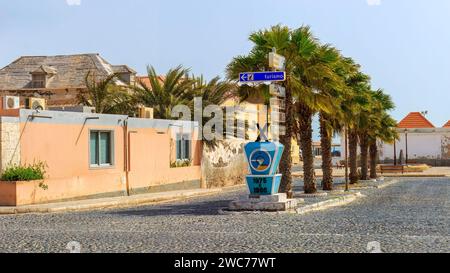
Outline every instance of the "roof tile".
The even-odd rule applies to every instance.
[[[397,127],[400,128],[410,129],[411,128],[434,128],[436,127],[419,112],[411,112],[401,121],[399,123]]]

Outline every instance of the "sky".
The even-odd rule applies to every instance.
[[[4,67],[22,55],[50,55],[88,53],[99,53],[112,64],[126,64],[145,75],[147,65],[153,65],[161,75],[167,70],[180,64],[190,68],[194,74],[203,74],[208,80],[217,75],[223,77],[226,66],[234,56],[248,53],[252,46],[247,37],[253,32],[279,23],[294,28],[308,24],[316,36],[324,43],[329,43],[340,49],[344,55],[352,57],[362,65],[363,71],[371,76],[373,88],[382,88],[393,97],[396,107],[392,114],[398,121],[411,111],[428,111],[427,117],[436,127],[441,127],[450,117],[450,1],[446,0],[243,0],[85,0],[0,0],[0,67]]]

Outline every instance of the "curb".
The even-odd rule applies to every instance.
[[[380,185],[378,185],[372,186],[377,189],[381,189],[397,183],[401,181],[398,179],[392,179],[392,180],[385,182]]]
[[[359,192],[357,192],[345,196],[341,196],[328,200],[309,205],[304,206],[296,209],[294,213],[300,214],[300,215],[315,211],[323,210],[334,207],[341,206],[348,204],[354,201],[359,198],[364,197],[366,197]]]
[[[182,200],[197,197],[213,195],[218,193],[237,189],[211,189],[193,192],[179,192],[165,196],[141,197],[139,195],[133,196],[135,198],[111,200],[99,200],[101,199],[85,200],[89,203],[84,204],[56,203],[37,205],[31,205],[15,207],[0,207],[0,215],[24,214],[37,213],[35,214],[48,213],[71,212],[118,208],[123,208],[146,205],[163,203]]]

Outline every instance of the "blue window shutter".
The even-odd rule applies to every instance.
[[[100,164],[111,164],[111,133],[109,132],[101,132],[99,142],[100,140],[99,146],[100,144]]]
[[[177,135],[176,144],[176,157],[177,161],[178,159],[182,159],[182,140],[180,135]]]
[[[190,159],[190,141],[191,140],[187,139],[185,140],[184,141],[184,155],[183,159]]]
[[[90,135],[90,164],[93,165],[98,165],[99,163],[99,156],[98,152],[99,148],[98,137],[98,132],[91,132]]]

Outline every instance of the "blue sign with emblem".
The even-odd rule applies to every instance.
[[[283,144],[276,142],[253,142],[246,144],[244,148],[249,167],[250,174],[246,178],[250,193],[254,195],[270,195],[278,193],[281,180],[281,174],[276,174],[284,148]]]
[[[252,142],[245,145],[245,151],[246,155],[249,165],[249,170],[252,175],[271,175],[275,174],[278,168],[282,153],[283,153],[284,147],[281,143],[275,142]]]
[[[270,82],[285,81],[286,79],[286,73],[284,72],[275,71],[273,72],[250,72],[240,73],[239,81],[242,83],[259,82]]]

